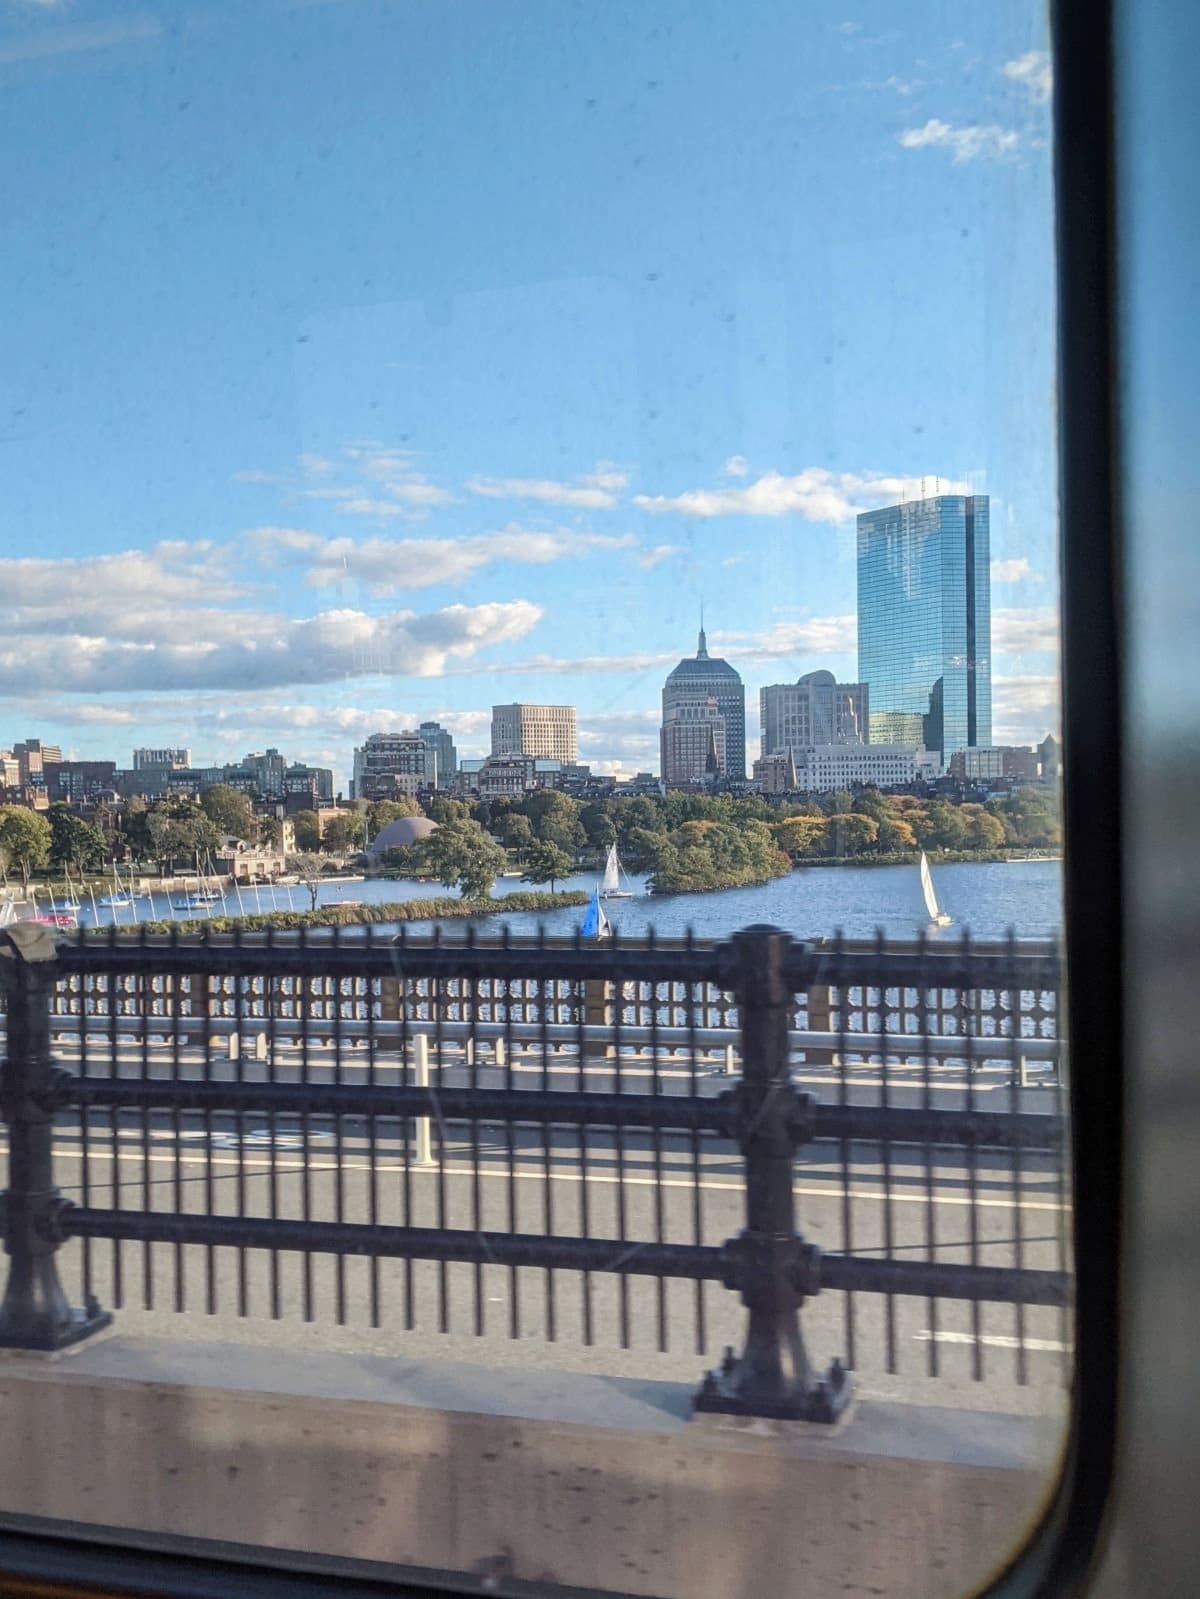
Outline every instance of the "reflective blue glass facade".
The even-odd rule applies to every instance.
[[[942,495],[865,513],[858,516],[858,676],[869,685],[871,742],[921,742],[947,759],[956,749],[991,745],[991,684],[989,500],[986,496]]]

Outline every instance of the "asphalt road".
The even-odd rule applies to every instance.
[[[744,1197],[739,1153],[721,1140],[641,1135],[591,1132],[582,1152],[577,1131],[516,1129],[511,1160],[506,1129],[481,1127],[477,1162],[465,1126],[447,1127],[445,1151],[434,1136],[435,1165],[420,1167],[397,1122],[330,1124],[310,1117],[306,1149],[298,1122],[248,1115],[240,1131],[232,1117],[125,1116],[114,1139],[107,1117],[92,1116],[84,1155],[78,1124],[60,1128],[56,1169],[63,1192],[94,1205],[399,1224],[608,1237],[623,1252],[644,1238],[719,1244],[742,1226]],[[182,1337],[465,1359],[691,1382],[744,1333],[745,1315],[736,1297],[720,1286],[502,1267],[319,1257],[103,1242],[87,1249],[88,1284],[126,1329]],[[877,1146],[852,1146],[844,1174],[837,1145],[817,1145],[800,1152],[795,1188],[798,1225],[828,1251],[1056,1268],[1066,1217],[1056,1171],[1045,1156],[1026,1155],[1018,1173],[999,1155],[982,1156],[974,1174],[961,1160],[945,1159],[927,1169],[922,1150],[895,1148],[886,1167]],[[1008,1412],[1043,1413],[1065,1406],[1063,1318],[1055,1310],[955,1303],[824,1292],[805,1305],[801,1318],[811,1357],[822,1367],[836,1354],[855,1368],[860,1392]],[[63,1252],[64,1280],[75,1297],[83,1293],[84,1247],[76,1241]]]

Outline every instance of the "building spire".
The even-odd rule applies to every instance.
[[[697,659],[707,659],[708,656],[704,623],[704,606],[702,600],[700,611],[700,627],[698,637]]]

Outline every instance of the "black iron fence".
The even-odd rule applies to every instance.
[[[852,1368],[902,1369],[916,1344],[930,1376],[951,1367],[981,1379],[999,1354],[1022,1384],[1036,1364],[1063,1367],[1070,1340],[1058,957],[1052,947],[1008,943],[800,944],[770,928],[749,928],[725,944],[377,939],[371,929],[198,939],[87,933],[56,943],[48,929],[24,926],[0,932],[6,1051],[0,1088],[10,1164],[1,1220],[9,1262],[0,1344],[54,1349],[92,1332],[128,1304],[270,1315],[450,1330],[465,1311],[475,1334],[670,1346],[682,1320],[697,1354],[728,1345],[696,1395],[699,1409],[831,1419],[845,1400]],[[815,1339],[835,1358],[819,1373],[807,1353]]]

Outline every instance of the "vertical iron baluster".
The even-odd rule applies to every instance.
[[[967,1111],[972,1114],[976,1108],[976,1088],[975,1081],[976,1061],[974,1004],[967,974],[970,968],[970,931],[964,928],[961,944],[964,987],[959,990],[959,1008],[965,1028],[965,1054],[967,1078]],[[979,1266],[978,1143],[973,1133],[967,1140],[969,1245],[970,1263],[973,1268]],[[982,1336],[982,1308],[978,1297],[970,1301],[972,1332],[972,1373],[974,1381],[982,1381],[984,1376],[984,1358]]]
[[[364,981],[366,1016],[367,1082],[373,1089],[376,1085],[376,1012],[377,1008],[375,968],[375,939],[373,923],[366,926],[366,977]],[[377,1120],[373,1109],[367,1118],[367,1186],[368,1220],[373,1239],[377,1237],[380,1222]],[[381,1276],[379,1255],[373,1252],[369,1258],[370,1325],[375,1329],[381,1326]]]
[[[90,1041],[90,1019],[94,1005],[96,989],[95,978],[84,972],[78,978],[80,1026],[80,1075],[84,1080],[89,1077],[91,1064]],[[84,1208],[91,1208],[91,1125],[89,1108],[86,1101],[79,1106],[80,1150],[80,1202]],[[91,1302],[94,1294],[94,1265],[91,1238],[83,1238],[81,1242],[81,1276],[85,1303]]]
[[[443,987],[444,978],[440,974],[431,980],[430,993],[435,1048],[430,1081],[440,1087],[444,1079],[444,1007],[449,1001],[449,990]],[[446,1132],[433,1115],[433,1103],[425,1112],[430,1118],[430,1133],[437,1146],[436,1194],[438,1229],[447,1228],[447,1176],[446,1165],[448,1154]],[[449,1331],[451,1310],[448,1264],[439,1259],[439,1330],[444,1333]],[[441,925],[435,924],[433,938],[434,947],[441,947]],[[430,1096],[432,1102],[436,1088]]]
[[[302,923],[298,930],[298,946],[301,958],[298,963],[299,1017],[301,1032],[301,1081],[307,1088],[311,1083],[310,1039],[312,1019],[312,973],[307,957],[309,946],[307,925]],[[310,1125],[308,1113],[304,1112],[300,1118],[301,1146],[301,1215],[306,1227],[312,1222],[311,1155]],[[314,1280],[312,1251],[306,1247],[301,1256],[302,1280],[302,1318],[307,1322],[314,1320]]]
[[[543,1230],[546,1237],[554,1236],[553,1176],[552,1147],[553,1125],[548,1121],[541,1122],[543,1158]],[[543,1091],[550,1087],[549,1062],[548,1011],[544,963],[538,960],[536,987],[541,1057],[540,1081]],[[555,1276],[553,1268],[545,1268],[544,1275],[546,1325],[546,1340],[553,1342],[556,1338]],[[537,946],[539,953],[544,953],[546,943],[544,923],[538,927]]]
[[[405,929],[401,927],[394,946],[395,969],[397,974],[397,1002],[400,1030],[400,1057],[403,1080],[406,1087],[414,1081],[414,1067],[409,1025],[409,982],[404,974],[403,955],[407,942]],[[414,1226],[411,1160],[411,1141],[416,1135],[416,1120],[405,1117],[402,1122],[401,1148],[403,1165],[402,1176],[403,1226]],[[406,1330],[413,1330],[415,1326],[414,1266],[411,1256],[406,1256],[403,1263],[404,1289],[404,1315]]]
[[[505,1120],[507,1160],[507,1225],[510,1233],[518,1233],[518,1183],[516,1173],[515,1120],[510,1117]],[[516,1086],[514,1076],[512,1019],[513,999],[511,978],[506,976],[502,981],[505,1073],[504,1086],[507,1093],[511,1094]],[[520,1270],[514,1265],[509,1267],[509,1337],[517,1340],[521,1335],[520,1304]],[[510,928],[506,921],[502,931],[502,945],[507,955],[511,947]]]
[[[145,924],[141,924],[138,943],[142,969],[135,976],[136,1011],[141,1023],[140,1075],[143,1085],[150,1079],[149,1043],[152,1005],[152,979],[146,973],[147,934]],[[153,1209],[150,1161],[151,1147],[150,1114],[148,1106],[143,1102],[140,1117],[141,1144],[141,1197],[143,1213]],[[142,1248],[142,1290],[143,1308],[150,1311],[154,1305],[152,1268],[152,1244],[144,1240]]]
[[[888,992],[883,967],[885,945],[883,929],[879,927],[876,932],[875,951],[880,972],[879,1005],[879,1036],[881,1061],[880,1090],[880,1105],[885,1117],[880,1153],[882,1160],[883,1225],[884,1257],[890,1260],[895,1258],[892,1173],[892,1152],[890,1135],[887,1131],[887,1114],[890,1108],[888,1006]],[[885,1296],[885,1325],[887,1370],[891,1375],[897,1372],[895,1295],[889,1291]]]
[[[116,975],[110,972],[107,979],[108,1013],[108,1076],[114,1079],[119,1076],[119,994]],[[120,1182],[120,1124],[118,1110],[112,1106],[109,1113],[109,1133],[111,1172],[110,1177],[111,1205],[116,1212],[122,1208]],[[123,1284],[123,1258],[120,1240],[112,1239],[112,1301],[115,1309],[121,1309],[124,1303]],[[109,949],[116,949],[116,925],[110,928]]]
[[[587,1022],[587,982],[582,978],[574,993],[576,1024],[577,1071],[576,1082],[578,1091],[583,1094],[588,1088],[589,1061],[585,1026]],[[590,1238],[589,1153],[586,1125],[581,1121],[577,1127],[578,1143],[580,1224],[582,1237]],[[593,1286],[591,1273],[585,1270],[581,1274],[581,1305],[583,1340],[586,1347],[594,1343],[593,1305]],[[582,935],[578,926],[574,932],[573,947],[577,952],[582,949]]]
[[[173,959],[171,976],[162,978],[164,1019],[170,1031],[171,1047],[169,1069],[172,1085],[178,1085],[182,1078],[182,983],[175,960],[179,944],[177,923],[170,926],[168,947]],[[175,1101],[170,1112],[173,1148],[172,1169],[172,1204],[175,1215],[181,1214],[185,1209],[182,1142],[183,1120],[179,1105]],[[185,1250],[181,1241],[173,1243],[174,1308],[179,1314],[186,1310]]]
[[[700,1089],[698,1066],[697,1014],[703,1002],[703,984],[689,978],[686,989],[689,1074],[688,1093],[693,1100],[699,1097]],[[701,1159],[701,1136],[699,1130],[693,1127],[690,1137],[692,1187],[692,1240],[695,1245],[702,1245],[704,1237]],[[694,1283],[695,1346],[697,1355],[703,1355],[707,1350],[705,1282],[699,1278]],[[689,968],[693,965],[695,953],[695,940],[693,930],[690,925],[685,936]]]
[[[468,1031],[466,1045],[469,1085],[474,1095],[478,1088],[478,1048],[477,1021],[478,999],[477,978],[465,973],[461,979],[463,1003],[467,1006]],[[481,1128],[473,1099],[469,1130],[471,1153],[471,1190],[472,1224],[478,1238],[484,1238],[480,1153]],[[473,1275],[474,1299],[474,1323],[476,1336],[484,1336],[485,1328],[483,1263],[476,1260]],[[476,928],[468,922],[466,941],[469,961],[476,944]]]
[[[234,1079],[239,1086],[245,1082],[244,1058],[246,1045],[243,982],[243,973],[237,968],[243,941],[240,923],[234,925],[233,936],[235,968],[232,978],[234,1005],[233,1024],[236,1047],[234,1051]],[[240,1110],[235,1119],[237,1134],[235,1193],[237,1216],[242,1221],[246,1215],[245,1113]],[[238,1315],[243,1318],[249,1314],[249,1302],[247,1252],[243,1245],[239,1245],[236,1252]]]
[[[284,979],[275,975],[272,960],[270,970],[264,981],[264,1001],[266,1012],[267,1054],[267,1082],[273,1087],[277,1081],[277,1012],[283,1001]],[[270,1094],[268,1102],[267,1128],[269,1141],[268,1154],[268,1213],[273,1221],[279,1218],[279,1181],[277,1139],[278,1127],[274,1096]],[[270,1316],[277,1321],[282,1317],[281,1267],[279,1249],[272,1244],[269,1255]],[[269,924],[266,930],[266,946],[270,957],[274,954],[276,942],[274,925]]]
[[[206,971],[196,979],[202,996],[202,1023],[203,1077],[206,1084],[213,1082],[212,1039],[214,991],[218,980]],[[214,1214],[215,1190],[213,1140],[213,1114],[210,1106],[206,1105],[204,1116],[204,1189],[205,1215]],[[213,1245],[209,1244],[205,1246],[206,1310],[207,1315],[215,1315],[217,1308],[217,1287],[215,1253]],[[210,941],[209,931],[206,926],[200,935],[203,952],[207,953]]]
[[[1009,985],[1007,992],[1009,1007],[1009,1030],[1010,1108],[1014,1113],[1021,1110],[1019,1037],[1021,993],[1016,968],[1016,951],[1015,930],[1010,927],[1006,939]],[[1022,1196],[1024,1181],[1023,1150],[1018,1138],[1014,1142],[1010,1157],[1011,1189],[1013,1206],[1014,1248],[1013,1264],[1019,1273],[1024,1267],[1023,1211]],[[1015,1372],[1017,1384],[1023,1386],[1028,1383],[1025,1306],[1021,1300],[1013,1305],[1016,1344]]]
[[[1059,985],[1052,993],[1054,1008],[1054,1032],[1058,1045],[1055,1060],[1054,1113],[1064,1130],[1053,1155],[1056,1177],[1055,1188],[1057,1204],[1056,1223],[1056,1268],[1065,1273],[1070,1269],[1070,1234],[1067,1217],[1069,1205],[1073,1202],[1068,1161],[1070,1143],[1065,1119],[1068,1106],[1064,1103],[1065,1072],[1071,1068],[1063,1029],[1062,978],[1060,974]],[[1069,1300],[1065,1299],[1058,1312],[1061,1376],[1065,1387],[1073,1381],[1072,1336],[1072,1312]]]
[[[327,993],[331,995],[335,1086],[343,1083],[342,981],[338,959],[341,942],[339,926],[335,924],[331,930],[333,957],[331,974],[326,979]],[[333,1121],[334,1140],[335,1220],[343,1224],[346,1218],[343,1116],[335,1114]],[[346,1257],[340,1253],[335,1256],[335,1282],[336,1318],[339,1325],[344,1325],[347,1318]]]
[[[836,987],[830,986],[831,1006],[836,992],[838,1045],[837,1050],[837,1071],[838,1103],[842,1106],[849,1104],[847,1054],[848,1008],[850,990],[845,973],[845,941],[842,929],[835,932],[833,956],[837,976]],[[841,1193],[841,1246],[844,1253],[852,1255],[854,1250],[853,1203],[851,1185],[851,1143],[844,1136],[839,1142]],[[847,1365],[852,1370],[857,1368],[856,1323],[856,1307],[853,1289],[844,1294],[844,1325]]]
[[[918,1017],[922,1057],[922,1105],[927,1112],[933,1105],[932,1078],[932,1056],[930,1046],[930,1024],[928,1010],[927,965],[929,958],[927,931],[923,928],[919,932],[918,953],[920,964],[918,994]],[[924,1157],[925,1199],[924,1211],[926,1259],[931,1263],[936,1260],[938,1248],[933,1156],[934,1148],[928,1137],[923,1144]],[[930,1377],[938,1377],[940,1365],[938,1297],[931,1293],[927,1299],[927,1370]]]
[[[661,1130],[656,1124],[651,1131],[653,1187],[654,1234],[656,1242],[661,1243],[665,1240],[664,1183]],[[652,999],[650,1016],[651,1092],[656,1099],[662,1092],[660,1065],[659,1006],[656,985],[651,985]],[[668,1345],[668,1316],[666,1280],[660,1272],[655,1278],[656,1294],[657,1346],[660,1352],[666,1352]],[[656,930],[650,927],[646,947],[652,962],[656,947]],[[665,985],[668,1006],[671,998],[671,986],[669,982]]]
[[[618,1121],[614,1131],[616,1162],[616,1213],[618,1239],[624,1244],[628,1238],[625,1128],[623,1119]],[[613,1006],[614,1085],[617,1095],[625,1092],[622,1033],[625,989],[620,966],[614,971]],[[631,1340],[629,1282],[627,1275],[621,1272],[617,1282],[621,1348],[629,1348]],[[634,1026],[637,1026],[637,988],[634,984]]]

